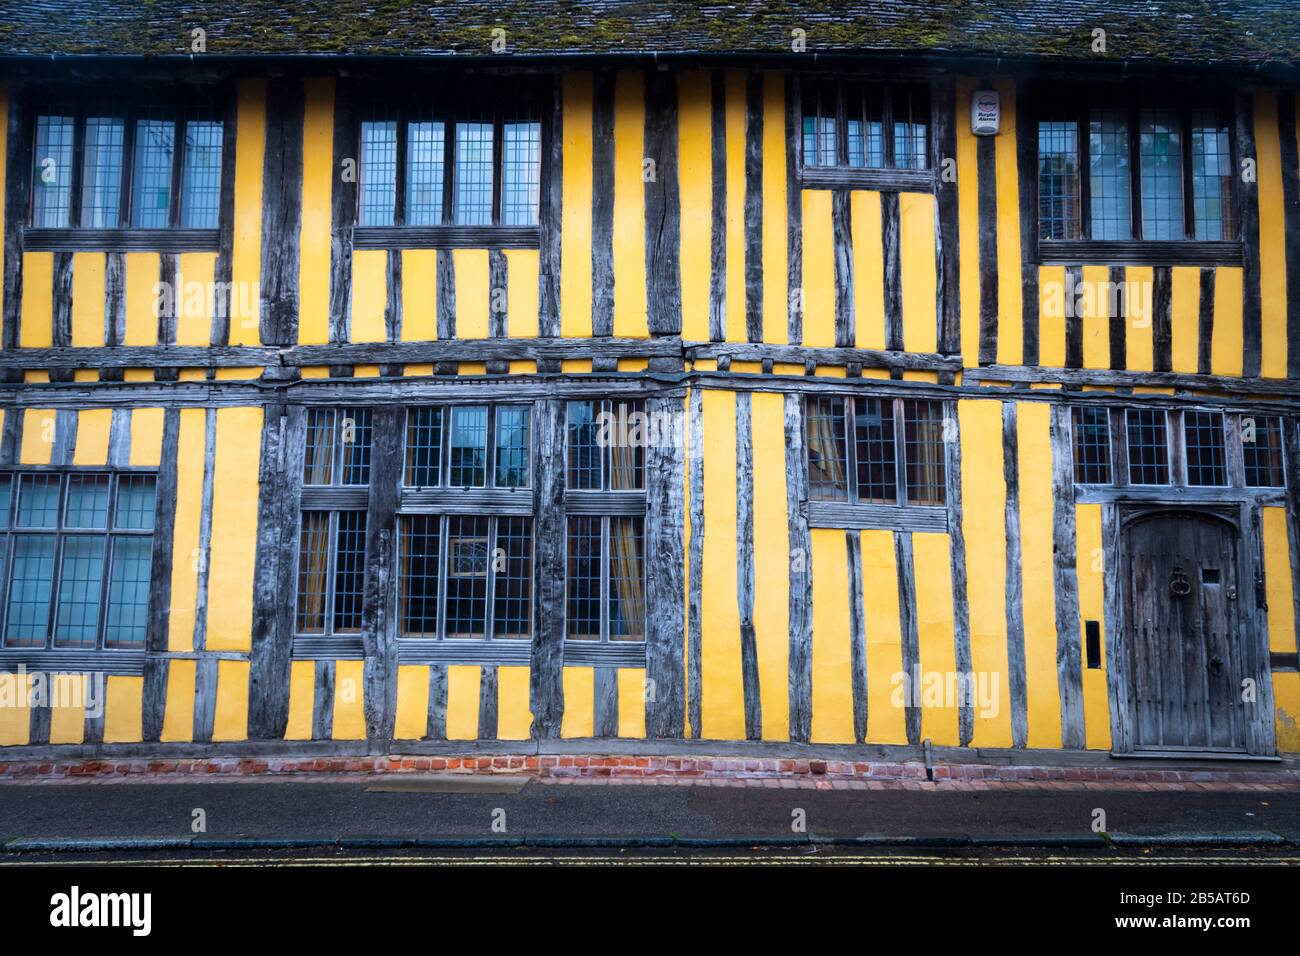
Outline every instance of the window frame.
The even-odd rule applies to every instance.
[[[1035,90],[1026,98],[1023,121],[1031,124],[1032,133],[1024,138],[1033,155],[1029,165],[1033,171],[1032,196],[1022,183],[1021,201],[1032,204],[1027,211],[1033,225],[1039,265],[1111,265],[1120,260],[1133,265],[1242,265],[1244,254],[1242,211],[1244,196],[1236,175],[1230,175],[1228,203],[1232,211],[1232,235],[1228,238],[1203,239],[1195,237],[1196,203],[1192,157],[1192,114],[1212,110],[1228,131],[1229,162],[1235,171],[1241,161],[1236,111],[1230,95],[1205,95],[1202,90],[1166,85],[1150,90],[1122,90],[1111,86],[1090,90],[1081,106],[1079,90],[1053,86]],[[1141,115],[1144,110],[1171,110],[1179,116],[1182,236],[1172,239],[1144,239],[1141,145]],[[1090,118],[1093,110],[1116,110],[1125,114],[1128,151],[1129,238],[1113,240],[1091,238]],[[1044,238],[1039,203],[1041,187],[1040,122],[1069,121],[1075,124],[1079,177],[1079,239]]]
[[[1173,493],[1193,499],[1221,500],[1225,497],[1268,500],[1285,498],[1289,480],[1282,441],[1287,415],[1237,411],[1211,406],[1157,407],[1122,404],[1100,406],[1107,412],[1108,440],[1106,444],[1110,479],[1106,482],[1083,482],[1078,480],[1077,412],[1080,408],[1099,406],[1072,404],[1070,419],[1071,478],[1075,487],[1081,490],[1082,500],[1093,501],[1108,500],[1117,495],[1161,498]],[[1128,415],[1140,409],[1164,415],[1167,481],[1159,484],[1134,483],[1132,479]],[[1187,416],[1189,412],[1220,416],[1223,439],[1223,464],[1225,484],[1196,484],[1191,482],[1186,439]],[[1278,485],[1249,485],[1241,432],[1242,421],[1250,418],[1274,419],[1277,423],[1279,442]]]
[[[505,663],[529,660],[535,625],[535,580],[538,550],[534,498],[537,465],[534,455],[537,443],[537,409],[534,401],[491,400],[468,398],[404,404],[401,450],[401,481],[393,547],[396,626],[399,659],[411,663],[470,661]],[[449,564],[452,518],[486,519],[488,556],[495,554],[502,520],[525,518],[528,523],[529,572],[528,633],[514,636],[497,636],[495,626],[497,570],[491,559],[486,570],[483,637],[447,637],[448,581],[452,576]],[[400,563],[408,519],[415,517],[435,518],[438,529],[438,554],[435,565],[437,618],[434,634],[406,635],[401,607],[404,584]],[[456,408],[487,408],[484,439],[485,471],[483,486],[459,486],[450,484],[450,442],[452,413]],[[442,408],[437,485],[411,485],[406,483],[411,412],[426,408]],[[521,485],[496,484],[496,427],[501,407],[524,408],[528,413],[526,453],[527,481]]]
[[[74,658],[89,658],[104,662],[110,670],[125,665],[129,673],[143,660],[148,644],[148,624],[140,642],[122,646],[106,646],[106,632],[112,584],[112,570],[119,538],[145,539],[149,541],[150,578],[146,589],[152,594],[153,554],[158,523],[158,471],[152,468],[100,466],[41,466],[17,465],[0,470],[0,475],[10,479],[8,524],[0,532],[3,550],[0,562],[0,666],[7,660],[40,658],[71,663]],[[63,586],[64,545],[68,537],[93,537],[105,539],[99,590],[95,640],[93,646],[57,644],[58,617]],[[25,537],[53,537],[55,542],[45,636],[42,645],[9,643],[8,630],[16,540]],[[19,482],[26,476],[55,476],[59,482],[57,518],[54,527],[20,528],[17,524]],[[110,480],[105,525],[101,528],[67,527],[68,496],[72,478],[106,476]],[[121,479],[142,477],[153,480],[154,489],[154,510],[149,528],[120,528],[116,526]]]
[[[647,632],[649,619],[647,542],[648,476],[643,454],[640,470],[640,488],[613,490],[610,478],[613,469],[608,448],[600,448],[601,479],[599,488],[585,489],[571,487],[569,480],[571,447],[570,442],[569,408],[572,404],[592,402],[599,406],[596,415],[612,413],[617,404],[635,405],[630,414],[645,413],[645,399],[639,396],[614,397],[585,397],[566,400],[564,409],[565,435],[562,467],[565,481],[564,564],[565,599],[564,644],[566,660],[592,662],[628,657],[643,658],[647,644]],[[610,566],[613,521],[624,517],[641,521],[641,613],[642,633],[640,639],[615,640],[610,634],[612,598]],[[600,554],[599,632],[596,638],[571,637],[568,613],[570,601],[570,553],[571,524],[574,518],[599,520]]]
[[[937,155],[936,132],[940,127],[936,113],[939,100],[933,79],[925,75],[892,74],[888,75],[800,72],[793,75],[793,86],[794,142],[792,146],[798,180],[803,188],[851,188],[890,191],[934,192],[937,183],[936,168],[939,164]],[[847,165],[847,131],[845,108],[845,83],[878,86],[882,91],[882,148],[889,165],[878,167]],[[835,84],[837,92],[836,118],[837,157],[844,157],[833,165],[813,165],[805,162],[803,125],[805,84]],[[909,87],[924,87],[927,95],[926,128],[926,169],[894,166],[894,128],[893,101],[896,88]]]
[[[165,252],[219,251],[221,233],[232,228],[234,176],[234,92],[223,85],[198,94],[178,94],[155,90],[130,90],[114,100],[84,99],[84,91],[59,90],[27,100],[27,203],[22,217],[23,246],[31,251],[109,251],[142,250]],[[81,225],[87,118],[100,116],[123,120],[122,164],[120,173],[117,223],[102,227]],[[132,225],[132,206],[136,183],[135,144],[137,120],[158,117],[175,123],[171,164],[168,225],[144,227]],[[74,119],[67,222],[64,226],[42,226],[35,224],[35,198],[40,172],[36,148],[36,129],[40,116],[65,116]],[[217,219],[214,227],[184,228],[185,128],[191,122],[214,122],[222,125],[221,159],[218,172]]]
[[[449,83],[439,83],[419,97],[393,87],[358,90],[349,135],[357,161],[352,233],[354,249],[441,248],[539,248],[550,175],[556,175],[546,157],[550,138],[554,134],[546,114],[548,96],[527,86],[522,80],[475,78],[476,89],[470,94],[451,92]],[[491,224],[456,224],[455,220],[456,148],[455,127],[458,112],[482,107],[493,128],[493,168]],[[530,225],[506,225],[502,223],[505,166],[504,127],[512,112],[539,124],[538,195],[538,222]],[[407,142],[409,121],[443,122],[443,174],[440,223],[426,225],[406,224]],[[361,201],[365,172],[362,160],[362,124],[377,120],[396,121],[394,204],[391,224],[364,225],[361,221]]]

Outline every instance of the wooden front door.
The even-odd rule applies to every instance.
[[[1228,522],[1205,513],[1178,510],[1138,515],[1125,524],[1123,534],[1124,617],[1135,750],[1246,751],[1248,719],[1240,688],[1247,673],[1239,627],[1241,616],[1237,529]]]

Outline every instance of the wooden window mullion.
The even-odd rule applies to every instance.
[[[1129,162],[1130,184],[1130,212],[1132,239],[1137,240],[1143,239],[1142,164],[1140,132],[1141,114],[1139,106],[1131,106],[1128,111]]]
[[[438,546],[439,554],[435,579],[437,591],[436,595],[437,617],[435,632],[435,639],[445,640],[447,635],[446,620],[446,604],[450,551],[449,541],[450,515],[438,515],[439,537]]]
[[[488,519],[487,540],[487,567],[485,573],[485,619],[484,641],[490,641],[494,638],[495,592],[497,535],[499,518],[491,515]]]
[[[441,114],[443,118],[444,140],[443,191],[442,214],[441,220],[444,225],[453,224],[455,220],[453,207],[454,199],[455,165],[455,141],[456,131],[455,114],[453,110],[448,109]]]
[[[894,425],[895,485],[896,503],[901,506],[907,506],[909,499],[907,481],[906,432],[903,399],[881,399],[882,405],[888,404],[888,408],[893,417]],[[882,407],[882,417],[886,411]]]
[[[47,633],[45,641],[45,649],[52,650],[55,646],[58,607],[62,588],[62,576],[64,515],[68,482],[64,476],[60,475],[56,522],[54,530],[55,543],[51,589],[50,604],[47,610]],[[36,537],[42,532],[37,532]]]
[[[609,575],[611,527],[611,517],[606,515],[601,517],[600,532],[601,536],[599,580],[600,598],[600,626],[599,643],[604,644],[609,643],[611,626],[610,617],[610,586]]]
[[[172,188],[170,196],[169,223],[172,228],[178,228],[181,224],[182,196],[184,165],[185,139],[188,122],[183,111],[178,110],[175,114],[171,180]]]
[[[121,169],[119,226],[124,229],[131,225],[131,213],[134,184],[135,125],[136,119],[134,110],[127,110],[124,117],[123,150]]]
[[[1187,470],[1184,416],[1182,410],[1172,409],[1165,413],[1167,459],[1169,484],[1176,487],[1185,487],[1189,484]]]
[[[493,121],[492,203],[490,219],[493,225],[501,225],[503,220],[504,136],[504,119],[501,101],[496,98],[492,113]]]
[[[405,109],[400,108],[396,111],[394,197],[393,222],[395,226],[406,225],[406,185],[408,173],[407,160],[408,117]]]
[[[880,83],[881,94],[882,138],[882,159],[884,168],[897,169],[896,152],[896,146],[894,132],[894,85],[890,83]]]
[[[1076,134],[1079,190],[1079,237],[1083,239],[1091,239],[1091,208],[1090,117],[1087,108],[1080,110],[1076,116]]]
[[[121,475],[112,475],[109,481],[109,497],[104,552],[105,556],[101,576],[99,618],[96,633],[96,649],[106,649],[107,636],[106,631],[111,582],[111,568],[115,555],[116,538],[113,533],[116,523],[116,517],[121,480]]]
[[[68,204],[68,227],[77,229],[81,224],[82,195],[86,126],[87,118],[85,109],[73,110],[73,146],[71,158],[70,181],[70,188]]]
[[[1182,108],[1179,112],[1181,139],[1181,174],[1184,227],[1183,233],[1186,240],[1196,239],[1195,203],[1192,161],[1192,123],[1190,110]]]

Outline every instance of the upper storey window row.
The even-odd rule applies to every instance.
[[[1190,240],[1235,240],[1231,128],[1226,109],[1111,106],[1082,110],[1044,110],[1038,123],[1040,237],[1045,240]]]
[[[804,167],[839,167],[873,169],[927,169],[929,165],[929,127],[930,111],[928,91],[922,86],[805,78],[802,83],[802,154]]]
[[[103,109],[93,108],[38,110],[33,132],[31,225],[36,228],[141,229],[217,229],[220,206],[222,158],[226,130],[221,117],[213,110],[159,107],[143,109]]]
[[[358,218],[359,226],[534,226],[538,224],[542,144],[540,108],[525,95],[506,98],[459,99],[449,102],[391,104],[363,112],[360,127],[359,199]]]

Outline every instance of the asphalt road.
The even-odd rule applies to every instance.
[[[1029,791],[837,791],[746,788],[525,784],[495,785],[496,793],[478,789],[495,781],[472,784],[440,780],[391,782],[391,778],[343,782],[295,781],[0,785],[0,841],[16,851],[24,841],[92,840],[96,838],[193,841],[193,846],[252,840],[375,843],[416,840],[554,841],[638,838],[716,841],[882,838],[887,840],[960,838],[1020,843],[1098,840],[1092,826],[1098,810],[1105,813],[1103,829],[1119,843],[1125,836],[1197,842],[1254,838],[1300,843],[1300,792],[1144,792],[1127,790]],[[192,825],[200,815],[206,828],[196,833]]]

